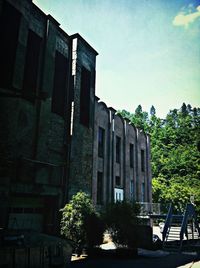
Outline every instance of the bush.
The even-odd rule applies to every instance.
[[[76,244],[76,249],[79,253],[86,245],[90,247],[94,245],[98,241],[99,241],[101,236],[101,240],[102,242],[103,231],[103,227],[99,218],[99,216],[96,212],[89,195],[81,191],[72,197],[72,200],[61,209],[62,213],[61,226],[61,234],[69,239],[73,240]]]
[[[134,247],[134,245],[136,237],[134,230],[135,225],[139,223],[137,216],[140,212],[140,208],[138,204],[126,202],[124,201],[122,202],[118,202],[110,204],[106,207],[104,212],[102,213],[102,217],[104,221],[106,224],[107,228],[111,234],[114,242],[121,245],[127,245],[130,247]]]

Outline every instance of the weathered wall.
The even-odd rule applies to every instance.
[[[17,9],[21,14],[13,77],[12,82],[12,88],[0,88],[0,120],[1,124],[0,131],[0,155],[1,167],[0,194],[5,200],[2,206],[2,210],[6,211],[3,225],[8,224],[8,209],[11,205],[11,210],[16,211],[15,207],[12,207],[17,197],[22,196],[26,198],[27,202],[18,202],[20,211],[24,210],[24,206],[28,204],[28,209],[33,213],[39,208],[43,216],[42,225],[50,223],[57,228],[58,224],[58,218],[56,214],[60,207],[64,205],[66,193],[66,183],[68,148],[69,144],[66,145],[67,137],[69,130],[70,119],[69,111],[70,101],[69,97],[65,100],[66,112],[63,117],[52,112],[52,95],[54,79],[55,57],[56,50],[67,58],[69,63],[65,89],[68,97],[70,88],[69,87],[71,76],[71,41],[68,35],[61,30],[58,23],[50,16],[47,16],[30,1],[19,1],[9,0],[9,3]],[[29,29],[42,39],[40,47],[38,71],[35,91],[31,98],[23,93],[30,90],[23,86],[24,80],[26,55]],[[30,202],[29,196],[31,195],[35,196],[35,202]],[[25,222],[27,215],[23,214]]]
[[[127,198],[127,200],[137,200],[137,190],[136,192],[137,186],[137,155],[136,148],[137,144],[136,129],[133,125],[132,126],[128,120],[126,120],[125,123],[125,129],[126,133],[125,138],[126,136],[125,143],[125,147],[126,145],[125,152],[125,168],[126,172],[125,179],[125,186],[126,184],[125,191],[125,195]],[[130,144],[133,144],[133,167],[131,167],[130,162]]]
[[[76,65],[76,73],[74,77],[74,106],[73,129],[73,134],[71,140],[70,168],[69,189],[69,198],[78,191],[82,190],[86,192],[91,195],[92,191],[93,152],[94,111],[95,91],[95,72],[96,58],[97,52],[88,45],[86,41],[77,34],[71,37],[77,42],[76,53],[77,57],[75,65]],[[81,114],[80,107],[81,83],[82,67],[85,67],[91,73],[90,90],[89,88],[90,100],[90,105],[89,126],[87,127],[80,123],[80,118]]]
[[[97,173],[102,171],[104,180],[104,195],[103,204],[111,201],[115,199],[114,192],[115,188],[124,190],[124,199],[128,201],[147,202],[152,202],[151,177],[150,154],[150,145],[149,136],[133,126],[128,120],[124,120],[121,116],[116,115],[116,111],[112,108],[108,108],[105,104],[101,102],[96,97],[95,108],[94,144],[94,149],[93,147],[94,154],[93,177],[93,198],[95,203],[96,203],[98,187],[97,182]],[[105,138],[104,153],[103,157],[98,157],[98,133],[99,127],[103,128],[105,132]],[[116,140],[118,136],[120,139],[120,151],[119,162],[116,158]],[[132,146],[133,160],[132,165],[130,162],[130,146]],[[142,159],[141,152],[143,149],[143,168],[142,165]],[[120,183],[116,184],[117,177],[120,179]],[[105,198],[105,191],[107,194],[107,198]]]
[[[110,139],[107,138],[110,134],[110,116],[109,111],[105,103],[101,102],[97,105],[98,101],[98,99],[96,99],[95,104],[95,124],[94,131],[93,164],[93,171],[92,196],[96,203],[97,197],[97,173],[98,171],[103,173],[103,203],[106,203],[109,199],[110,201],[111,187],[111,171],[109,163],[110,161]],[[105,130],[104,134],[105,142],[104,141],[103,157],[99,157],[98,154],[98,143],[99,127],[100,127]]]

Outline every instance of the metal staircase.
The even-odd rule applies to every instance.
[[[164,227],[162,232],[163,240],[163,249],[165,250],[178,252],[182,250],[183,246],[186,247],[190,246],[190,242],[196,240],[200,238],[200,231],[199,224],[198,224],[194,206],[191,204],[187,204],[185,211],[183,215],[173,215],[173,208],[172,204],[171,204],[166,218]]]

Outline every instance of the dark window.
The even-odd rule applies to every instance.
[[[66,86],[68,70],[68,62],[66,57],[60,53],[61,52],[56,51],[55,60],[54,83],[53,87],[52,102],[52,112],[53,112],[59,115],[63,116],[66,108],[65,105],[67,102],[66,98],[67,94],[67,90]]]
[[[134,181],[132,179],[130,182],[130,193],[133,198],[134,195]]]
[[[23,208],[13,207],[15,208],[11,208],[11,213],[23,213]]]
[[[24,213],[34,213],[34,208],[24,208]]]
[[[120,159],[121,149],[121,138],[117,136],[116,137],[116,162],[119,163],[120,163]]]
[[[98,134],[98,155],[99,157],[103,157],[104,153],[104,149],[105,135],[105,130],[103,128],[99,127]]]
[[[0,74],[0,86],[3,87],[10,87],[12,86],[12,82],[15,64],[15,60],[18,41],[18,37],[20,24],[21,14],[13,7],[8,3],[4,1],[2,12],[0,19]]]
[[[37,82],[38,75],[39,61],[41,44],[42,38],[40,37],[35,33],[31,30],[29,30],[27,45],[26,52],[26,57],[24,71],[23,91],[25,97],[32,99],[34,98],[36,94]]]
[[[102,203],[103,205],[103,174],[102,172],[98,172],[97,175],[97,204],[101,205]]]
[[[90,91],[91,75],[90,70],[89,72],[86,68],[82,67],[81,78],[81,83],[80,102],[80,123],[87,127],[89,127],[90,123]]]
[[[130,144],[130,167],[133,168],[134,166],[134,145],[132,144]]]
[[[144,150],[141,150],[141,171],[144,172],[145,170],[145,154]]]
[[[142,202],[146,201],[145,200],[145,183],[142,183],[141,187],[142,187],[141,191],[142,197]]]
[[[121,185],[121,181],[119,176],[116,176],[116,178],[115,182],[116,186],[120,186]]]
[[[35,213],[40,214],[44,213],[43,212],[43,208],[35,208]]]

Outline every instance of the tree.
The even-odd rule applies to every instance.
[[[142,106],[140,105],[139,104],[135,111],[135,115],[137,116],[142,114]]]
[[[183,116],[187,116],[188,114],[188,112],[187,107],[185,103],[183,103],[181,108],[181,112]]]
[[[152,105],[150,110],[150,114],[151,116],[155,116],[156,114],[156,110],[154,106]]]
[[[161,119],[154,114],[154,109],[150,108],[152,114],[149,118],[142,109],[141,105],[139,105],[135,114],[129,114],[131,121],[136,127],[140,127],[146,132],[150,133],[151,139],[151,160],[153,179],[152,183],[153,189],[153,201],[156,202],[168,203],[173,202],[178,210],[183,208],[190,199],[190,195],[194,196],[198,211],[200,212],[200,196],[199,192],[200,186],[200,163],[199,159],[200,143],[200,108],[192,107],[189,103],[187,106],[184,102],[180,109],[171,109],[164,119]]]

